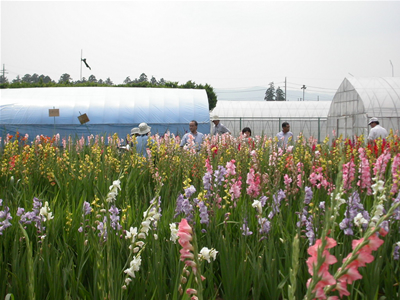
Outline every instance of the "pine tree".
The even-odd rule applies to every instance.
[[[269,84],[270,86],[266,91],[264,100],[267,101],[275,101],[276,97],[275,92],[274,83],[272,82]]]
[[[282,89],[278,86],[277,90],[276,91],[276,101],[286,101],[286,97],[284,96],[286,96]]]

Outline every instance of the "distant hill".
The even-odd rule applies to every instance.
[[[214,88],[214,92],[215,92],[219,101],[264,101],[265,93],[268,87],[254,86],[255,87],[245,88],[241,89],[241,88],[224,89],[220,88]],[[305,101],[317,101],[319,98],[319,101],[331,101],[333,98],[335,93],[325,92],[321,93],[309,92],[305,91]],[[287,101],[298,101],[298,99],[303,97],[303,91],[293,90],[287,90]]]

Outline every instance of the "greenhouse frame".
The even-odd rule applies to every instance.
[[[368,120],[372,117],[376,117],[380,120],[380,125],[388,130],[392,129],[395,132],[400,129],[400,77],[390,77],[384,78],[380,77],[362,78],[354,77],[344,78],[333,99],[331,107],[328,114],[328,132],[335,130],[337,135],[342,134],[347,137],[355,135],[361,135],[368,136],[369,131]]]
[[[273,138],[278,132],[282,130],[281,125],[284,122],[289,122],[294,136],[298,136],[301,132],[307,138],[312,136],[320,142],[325,138],[326,134],[327,115],[330,107],[331,101],[218,101],[216,106],[210,115],[218,115],[225,126],[229,128],[234,135],[238,136],[244,127],[250,127],[252,131],[252,135],[266,135]]]
[[[182,135],[189,130],[189,122],[194,119],[199,123],[198,132],[209,133],[210,126],[208,97],[205,90],[195,89],[148,88],[106,87],[48,87],[40,88],[1,89],[0,116],[0,128],[3,139],[8,134],[14,135],[18,132],[22,135],[28,134],[31,140],[38,135],[50,136],[59,133],[61,138],[69,136],[78,137],[93,135],[102,135],[109,136],[117,133],[119,137],[125,139],[130,132],[132,127],[137,127],[140,123],[145,122],[152,127],[151,133],[163,134],[168,131],[176,135]],[[86,115],[89,121],[85,123],[80,122]]]

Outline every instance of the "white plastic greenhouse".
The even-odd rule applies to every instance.
[[[381,126],[385,127],[388,131],[392,129],[395,131],[400,129],[400,77],[393,77],[383,78],[379,77],[365,78],[350,77],[344,79],[334,97],[332,103],[328,116],[328,133],[332,132],[332,130],[336,130],[338,135],[343,134],[344,136],[361,135],[361,134],[368,135],[369,130],[368,121],[370,117],[378,117]]]
[[[265,134],[274,137],[277,132],[281,131],[281,124],[286,121],[290,124],[292,133],[296,136],[301,132],[307,137],[313,136],[320,141],[325,138],[326,132],[326,123],[331,101],[218,101],[211,115],[218,115],[225,126],[229,128],[234,135],[239,135],[241,131],[244,127],[250,127],[252,131],[252,136]]]
[[[57,87],[53,88],[37,88],[1,89],[0,118],[0,133],[3,138],[8,133],[14,135],[18,130],[22,136],[28,132],[30,139],[41,134],[48,136],[59,133],[61,137],[72,136],[104,135],[108,136],[117,133],[120,138],[125,138],[130,132],[132,127],[136,127],[140,122],[145,122],[152,127],[151,132],[162,134],[168,131],[172,133],[181,135],[189,130],[189,122],[194,119],[199,123],[198,130],[204,133],[208,133],[210,128],[208,98],[205,90],[191,89],[107,87]],[[82,113],[87,115],[89,122],[82,124],[78,118]],[[58,109],[59,116],[53,116],[49,109]]]

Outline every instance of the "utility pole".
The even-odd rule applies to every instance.
[[[285,76],[285,101],[287,101],[287,79]]]
[[[3,65],[3,69],[1,70],[2,72],[2,78],[1,83],[5,83],[5,74],[9,72],[6,72],[5,65],[4,63]]]
[[[306,87],[304,84],[303,87],[300,88],[303,89],[303,101],[305,101],[305,91]]]
[[[392,68],[392,77],[394,77],[394,67],[391,61],[390,59],[390,61]]]

